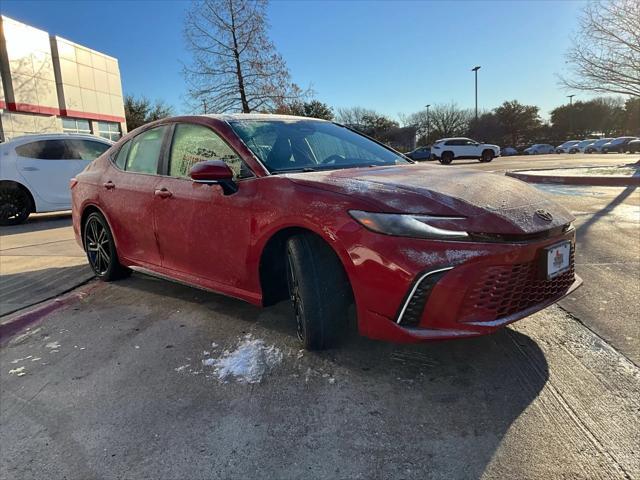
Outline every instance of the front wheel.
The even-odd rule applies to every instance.
[[[480,161],[484,163],[490,162],[493,160],[494,156],[494,152],[490,150],[487,150],[483,151],[481,156]]]
[[[286,244],[287,278],[289,293],[296,321],[298,336],[306,350],[320,350],[333,346],[347,324],[349,306],[352,300],[351,288],[341,263],[335,253],[321,238],[309,233],[303,233],[290,238]]]
[[[21,188],[16,185],[8,183],[0,184],[0,225],[3,226],[17,225],[25,221],[29,216],[33,208],[31,200],[28,194]]]
[[[83,241],[88,260],[91,267],[98,278],[106,282],[122,278],[131,273],[131,270],[120,264],[112,234],[106,221],[100,213],[94,212],[89,215],[84,225],[83,237]]]

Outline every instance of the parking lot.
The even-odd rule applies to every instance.
[[[634,187],[539,187],[576,215],[577,243],[576,269],[586,282],[581,289],[557,305],[487,337],[414,345],[396,345],[368,340],[351,333],[339,349],[318,353],[300,351],[288,304],[262,309],[232,299],[138,274],[112,284],[93,283],[72,233],[69,215],[36,216],[23,226],[2,229],[0,298],[4,315],[78,287],[76,299],[6,341],[0,351],[1,478],[387,478],[585,478],[637,478],[640,474],[637,446],[640,427],[640,328],[637,321],[637,301],[640,290],[640,193]],[[466,167],[501,172],[518,169],[620,164],[638,161],[638,155],[553,155],[499,158],[488,164],[457,160],[448,170]],[[225,358],[252,349],[260,352],[246,375],[229,375]]]

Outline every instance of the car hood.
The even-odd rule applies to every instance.
[[[372,211],[457,216],[465,217],[464,221],[456,221],[456,228],[463,226],[468,232],[495,234],[527,234],[539,232],[570,223],[575,219],[567,210],[550,199],[541,191],[521,181],[501,175],[469,170],[426,165],[409,165],[403,166],[377,167],[301,173],[283,175],[298,184],[346,195],[367,204],[366,208]]]

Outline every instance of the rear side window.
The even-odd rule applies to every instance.
[[[20,156],[30,158],[45,160],[58,160],[81,159],[77,151],[67,144],[66,140],[42,140],[29,143],[16,147],[16,153]]]
[[[222,160],[230,167],[236,179],[252,176],[251,172],[241,159],[225,142],[219,135],[209,128],[201,125],[189,124],[178,124],[175,128],[170,154],[169,169],[169,175],[176,177],[188,177],[190,170],[196,163],[209,160]]]
[[[151,174],[157,174],[158,167],[166,126],[160,126],[141,133],[132,140],[126,164],[126,171]]]

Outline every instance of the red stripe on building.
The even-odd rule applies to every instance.
[[[63,109],[23,103],[5,103],[4,101],[0,101],[0,109],[6,109],[10,111],[33,113],[47,115],[52,115],[70,117],[92,120],[114,122],[120,123],[125,122],[125,118],[117,116],[94,113]]]

